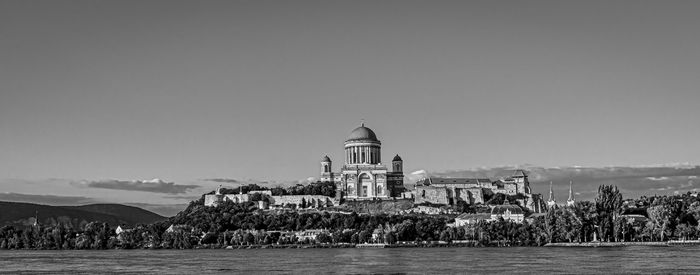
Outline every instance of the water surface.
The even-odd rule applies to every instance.
[[[531,273],[535,272],[556,273],[700,273],[700,247],[616,247],[602,248],[513,247],[509,248],[406,248],[384,249],[259,249],[237,250],[137,250],[71,251],[16,251],[0,250],[0,273],[44,273],[48,274],[105,273],[167,273],[171,274],[252,273],[277,274],[300,273],[394,273],[424,274],[487,273]]]

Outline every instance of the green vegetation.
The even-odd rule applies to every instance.
[[[286,188],[276,187],[271,188],[260,186],[256,184],[250,184],[231,189],[224,188],[220,189],[222,194],[236,194],[240,193],[242,188],[242,193],[247,193],[251,191],[260,191],[269,190],[273,196],[286,195],[322,195],[330,197],[335,197],[336,187],[334,183],[317,181],[318,182],[311,183],[307,185],[298,184]]]
[[[125,249],[144,248],[185,249],[197,247],[214,247],[259,245],[266,246],[305,245],[309,244],[346,246],[352,244],[377,242],[390,244],[410,242],[419,243],[439,241],[443,244],[459,241],[478,246],[539,246],[551,242],[585,242],[593,240],[594,233],[601,241],[619,242],[626,241],[658,241],[696,239],[700,236],[698,221],[700,217],[700,199],[690,194],[670,196],[645,197],[625,201],[615,186],[600,186],[595,202],[581,201],[572,206],[550,209],[547,213],[534,215],[522,223],[515,223],[507,220],[481,221],[459,227],[448,226],[454,216],[413,214],[405,215],[375,214],[370,215],[329,211],[313,212],[286,210],[269,211],[257,209],[254,202],[239,203],[225,202],[217,207],[204,207],[201,199],[193,202],[183,211],[168,220],[126,229],[119,234],[107,223],[91,222],[78,229],[64,224],[25,227],[7,226],[0,228],[0,249],[100,249],[121,248]],[[309,189],[296,188],[294,192],[326,192],[321,184]],[[643,214],[632,218],[627,214]]]

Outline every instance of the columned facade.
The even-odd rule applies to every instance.
[[[403,180],[402,163],[398,157],[399,162],[394,161],[393,166],[393,171],[389,171],[386,166],[382,163],[381,148],[381,142],[377,139],[376,135],[373,131],[363,125],[354,129],[344,144],[344,165],[342,166],[340,174],[328,173],[325,164],[330,165],[330,160],[322,159],[322,179],[335,179],[334,181],[344,197],[348,199],[383,199],[398,196],[403,190]]]

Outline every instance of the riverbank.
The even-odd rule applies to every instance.
[[[392,244],[371,243],[363,244],[288,244],[254,245],[240,245],[226,246],[225,249],[300,249],[323,248],[437,248],[460,247],[473,247],[480,246],[475,242],[461,242],[459,243],[414,243]],[[219,249],[225,247],[201,246],[194,249]]]
[[[700,240],[688,240],[684,241],[676,240],[664,242],[596,242],[574,243],[550,243],[543,245],[546,247],[614,247],[637,246],[665,246],[688,245],[700,245]]]

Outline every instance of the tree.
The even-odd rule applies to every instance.
[[[598,227],[601,239],[603,240],[610,241],[615,236],[614,232],[616,217],[619,216],[622,204],[622,196],[616,186],[611,186],[601,185],[598,189],[598,195],[595,200],[598,217]]]
[[[319,233],[316,237],[316,241],[319,243],[332,243],[333,241],[333,239],[327,233],[323,232],[321,233]]]

